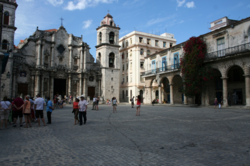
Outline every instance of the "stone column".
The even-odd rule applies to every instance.
[[[149,97],[149,101],[148,104],[151,104],[152,100],[152,87],[148,87],[147,89]],[[146,96],[146,95],[145,94],[145,96]]]
[[[99,86],[99,92],[98,94],[101,98],[101,80],[99,80],[98,83],[99,83],[98,88]]]
[[[79,64],[80,71],[83,71],[83,53],[82,55],[83,50],[81,48],[80,51],[80,58],[79,62],[80,66]]]
[[[245,84],[246,98],[246,106],[249,107],[250,105],[250,75],[245,75]]]
[[[42,59],[42,63],[39,65],[43,66],[41,67],[44,68],[44,57],[45,59],[44,52],[44,45],[43,44],[41,45],[42,51],[42,55],[41,53],[42,58],[40,59]]]
[[[162,92],[161,85],[158,86],[158,91],[159,101],[160,105],[162,102]]]
[[[69,48],[69,68],[72,69],[72,55],[73,49],[71,48]]]
[[[33,98],[34,94],[34,86],[35,76],[31,75],[31,94],[30,94]],[[14,82],[15,84],[15,79]],[[13,83],[13,85],[14,85],[14,84]],[[14,89],[14,86],[13,87]],[[14,95],[14,97],[15,97],[15,96]]]
[[[86,63],[87,59],[86,61],[87,58],[86,57],[87,53],[86,55],[87,49],[84,49],[84,62],[81,63],[85,63],[84,64],[83,68],[85,72],[86,70]],[[83,58],[82,59],[83,61]]]
[[[228,89],[227,84],[227,79],[229,78],[225,77],[222,77],[223,81],[223,105],[221,106],[226,107],[228,106],[228,90],[227,87]]]
[[[42,75],[41,78],[41,97],[44,98],[45,97],[44,94],[44,75]]]
[[[170,84],[170,104],[174,104],[174,97],[173,92],[174,94],[173,89],[173,84]]]
[[[41,45],[42,44],[38,43],[38,50],[37,61],[36,65],[39,66],[40,66],[41,54]]]
[[[187,105],[188,104],[187,99],[187,98],[184,94],[184,104]]]
[[[47,96],[44,97],[50,97],[50,78],[47,78]],[[52,100],[52,99],[51,98],[51,100]]]
[[[82,95],[82,74],[80,74],[79,85],[79,96]],[[85,95],[85,97],[86,97],[86,96]]]
[[[51,100],[53,100],[54,94],[54,78],[52,74],[50,77],[50,96]]]
[[[38,74],[36,74],[35,79],[35,92],[34,97],[38,94],[40,93],[40,75]]]
[[[71,92],[71,87],[72,79],[71,74],[69,74],[68,85],[68,96],[72,95]]]
[[[54,65],[54,44],[52,44],[51,51],[52,51],[51,54],[51,67],[55,66]]]
[[[88,96],[88,92],[87,81],[87,77],[85,75],[84,80],[84,94],[87,98]]]

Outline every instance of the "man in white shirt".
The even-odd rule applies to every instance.
[[[79,113],[80,125],[82,125],[82,117],[84,117],[84,124],[86,124],[87,118],[86,119],[87,110],[87,106],[89,103],[85,100],[83,95],[80,97],[81,99],[78,104],[79,108]]]
[[[96,97],[94,95],[93,100],[93,105],[92,110],[94,110],[95,109],[96,111],[96,106],[95,108],[96,102]]]
[[[37,118],[38,126],[40,126],[40,118],[41,118],[44,125],[45,126],[46,126],[43,116],[43,112],[45,104],[45,100],[39,96],[41,95],[39,94],[38,93],[37,98],[34,103],[35,107],[36,117]]]

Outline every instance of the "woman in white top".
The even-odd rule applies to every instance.
[[[11,108],[11,104],[8,100],[7,102],[7,97],[5,96],[3,101],[0,102],[0,117],[1,121],[0,130],[2,129],[3,122],[5,122],[5,126],[7,129],[7,120],[9,115],[9,111]]]

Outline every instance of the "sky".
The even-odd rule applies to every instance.
[[[120,38],[135,30],[159,35],[166,32],[169,33],[174,34],[177,44],[185,41],[194,36],[198,36],[209,32],[210,22],[211,22],[226,16],[230,19],[240,20],[250,16],[250,0],[191,0],[17,0],[18,6],[16,13],[16,24],[17,29],[15,33],[15,45],[18,45],[19,41],[27,38],[35,32],[37,25],[40,30],[57,29],[61,26],[61,22],[60,18],[63,18],[63,25],[69,34],[72,34],[79,37],[83,34],[83,41],[87,43],[91,48],[90,52],[95,59],[95,47],[97,42],[96,29],[104,17],[108,12],[112,15],[115,23],[121,28],[120,33]]]

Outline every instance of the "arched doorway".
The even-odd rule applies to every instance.
[[[184,101],[184,96],[182,92],[183,92],[183,90],[182,77],[179,75],[175,75],[173,78],[173,86],[172,84],[173,88],[173,98],[174,104],[182,104]]]
[[[228,79],[227,81],[228,93],[228,104],[231,105],[245,105],[246,103],[245,82],[244,73],[244,72],[242,68],[238,66],[232,66],[228,71],[227,75]]]
[[[213,76],[212,74],[213,79],[212,79],[208,82],[207,87],[206,93],[208,93],[209,99],[209,103],[210,105],[214,105],[214,101],[216,97],[218,101],[220,103],[221,103],[223,96],[222,98],[223,94],[223,83],[221,77],[222,77],[221,72],[217,69],[213,69]]]
[[[164,77],[161,81],[162,89],[163,87],[163,91],[162,94],[163,92],[162,96],[163,95],[162,99],[163,103],[170,103],[170,87],[168,78]]]

